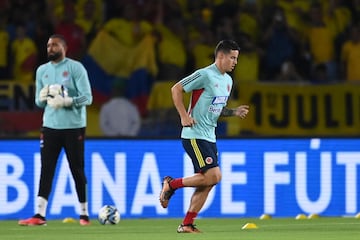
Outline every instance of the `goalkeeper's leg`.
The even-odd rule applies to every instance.
[[[40,138],[41,166],[40,180],[39,185],[39,189],[37,201],[37,207],[36,214],[32,217],[18,221],[18,225],[27,226],[46,225],[46,215],[47,201],[52,187],[52,183],[57,162],[59,154],[62,148],[61,142],[61,135],[59,134],[59,130],[55,130],[46,128],[42,128],[42,133]]]
[[[80,205],[80,225],[89,225],[90,223],[89,218],[87,198],[86,190],[87,186],[87,179],[85,174],[84,163],[84,146],[85,132],[85,128],[81,128],[79,129],[75,129],[67,130],[67,135],[65,143],[65,150],[69,164],[72,175],[74,180],[78,198]]]

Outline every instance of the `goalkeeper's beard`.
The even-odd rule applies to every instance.
[[[51,61],[56,61],[61,59],[62,54],[60,52],[56,52],[58,53],[48,54],[48,60]]]

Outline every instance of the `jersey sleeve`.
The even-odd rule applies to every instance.
[[[42,88],[45,86],[41,79],[44,72],[44,65],[42,65],[36,70],[35,79],[36,82],[35,87],[36,85],[35,94],[35,103],[38,107],[43,108],[46,106],[46,102],[41,102],[39,98],[39,94]]]
[[[190,75],[180,80],[180,82],[185,92],[190,92],[196,89],[201,89],[205,87],[205,81],[204,81],[206,78],[206,72],[201,69],[199,69]]]
[[[92,94],[90,83],[87,71],[84,66],[80,63],[76,61],[74,73],[74,79],[76,91],[76,95],[70,97],[73,97],[74,106],[79,107],[91,104],[93,99]]]

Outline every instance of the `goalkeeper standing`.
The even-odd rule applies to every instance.
[[[52,188],[52,184],[58,158],[62,149],[64,149],[75,184],[78,198],[80,205],[80,225],[90,225],[88,210],[87,193],[87,181],[84,169],[84,145],[86,122],[86,106],[92,104],[92,96],[90,84],[87,71],[81,63],[66,57],[66,52],[67,46],[63,35],[55,35],[50,36],[47,45],[47,52],[49,61],[38,68],[36,72],[36,89],[35,102],[37,106],[44,108],[43,123],[40,138],[41,160],[41,171],[38,195],[36,205],[36,213],[33,217],[18,221],[19,225],[46,225],[46,212],[49,196]]]

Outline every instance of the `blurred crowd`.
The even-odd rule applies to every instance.
[[[221,39],[232,38],[239,42],[242,49],[237,70],[233,73],[236,80],[243,81],[308,81],[313,82],[360,81],[360,64],[357,60],[360,55],[359,0],[205,0],[69,0],[0,0],[0,79],[14,79],[18,81],[33,81],[33,70],[40,64],[46,61],[46,43],[49,35],[56,32],[64,35],[69,43],[68,56],[76,59],[81,60],[98,31],[109,24],[114,19],[124,19],[132,24],[117,26],[132,29],[124,29],[124,35],[118,37],[131,44],[143,33],[151,31],[158,41],[157,56],[158,70],[157,80],[172,78],[177,79],[195,69],[212,62],[214,45]]]
[[[103,0],[0,0],[0,79],[12,80],[27,83],[34,81],[34,72],[37,66],[47,61],[46,44],[49,36],[54,33],[63,34],[68,42],[67,56],[82,61],[87,54],[91,44],[101,30],[105,29],[118,40],[130,47],[135,45],[144,36],[150,34],[155,42],[156,74],[155,81],[178,80],[196,69],[212,63],[214,59],[213,53],[216,43],[222,39],[235,39],[242,49],[238,60],[238,65],[232,74],[236,82],[302,82],[314,84],[323,84],[343,82],[360,83],[360,0]]]

